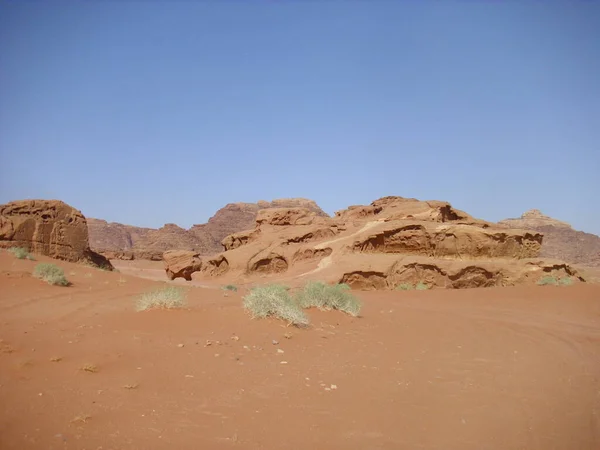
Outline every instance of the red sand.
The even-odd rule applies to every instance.
[[[355,319],[336,312],[309,311],[313,327],[303,331],[274,320],[251,320],[241,308],[242,292],[225,295],[223,291],[189,285],[187,310],[134,312],[135,296],[162,283],[58,261],[74,285],[66,288],[50,286],[29,276],[36,262],[18,260],[4,251],[0,255],[0,449],[9,449],[327,449],[402,449],[479,450],[483,449],[596,450],[600,447],[600,285],[453,290],[358,293],[364,303],[363,317]],[[86,364],[98,366],[96,374],[80,370]]]

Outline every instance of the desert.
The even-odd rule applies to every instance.
[[[600,77],[600,2],[496,1],[158,1],[0,2],[0,450],[600,450]]]
[[[446,203],[387,196],[366,206],[348,208],[331,217],[301,207],[271,208],[255,212],[254,227],[223,238],[222,252],[210,256],[174,248],[164,252],[164,261],[115,259],[99,265],[90,259],[81,212],[61,202],[37,200],[3,205],[0,262],[1,347],[0,351],[1,449],[298,448],[596,449],[600,443],[598,412],[600,405],[600,285],[583,270],[563,261],[539,259],[544,234],[480,221]],[[334,286],[344,284],[360,306],[359,312],[335,308],[307,307],[304,311],[306,322],[296,323],[273,314],[258,318],[245,308],[246,299],[266,286],[285,285],[290,292],[302,292],[312,281]],[[175,288],[185,302],[138,308],[143,296]],[[36,267],[45,263],[60,267],[69,285],[54,285],[36,277]],[[40,214],[47,210],[68,210],[69,214]],[[40,233],[60,228],[62,233]],[[58,244],[53,237],[67,236]]]

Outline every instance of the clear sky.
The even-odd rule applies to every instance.
[[[174,2],[0,2],[0,203],[25,198],[61,199],[83,211],[86,216],[154,228],[171,221],[185,227],[205,222],[217,209],[230,202],[291,197],[310,197],[329,213],[352,204],[365,204],[386,195],[445,200],[477,217],[495,221],[537,208],[580,229],[600,234],[600,2],[582,1],[276,1]]]

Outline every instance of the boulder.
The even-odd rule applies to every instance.
[[[164,265],[167,276],[170,280],[177,278],[183,278],[188,281],[192,281],[192,273],[200,271],[202,267],[202,261],[198,253],[192,251],[182,250],[171,250],[163,253],[163,257]]]

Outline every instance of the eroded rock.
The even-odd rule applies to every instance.
[[[199,254],[193,251],[181,250],[172,250],[164,252],[163,257],[164,265],[167,276],[170,280],[177,278],[183,278],[188,281],[192,281],[192,273],[202,270],[202,261]]]
[[[114,269],[109,261],[103,256],[92,251],[89,246],[87,220],[80,211],[61,201],[55,200],[23,200],[0,205],[0,247],[23,247],[32,252],[41,254],[54,258],[74,262],[86,262],[110,270]]]

